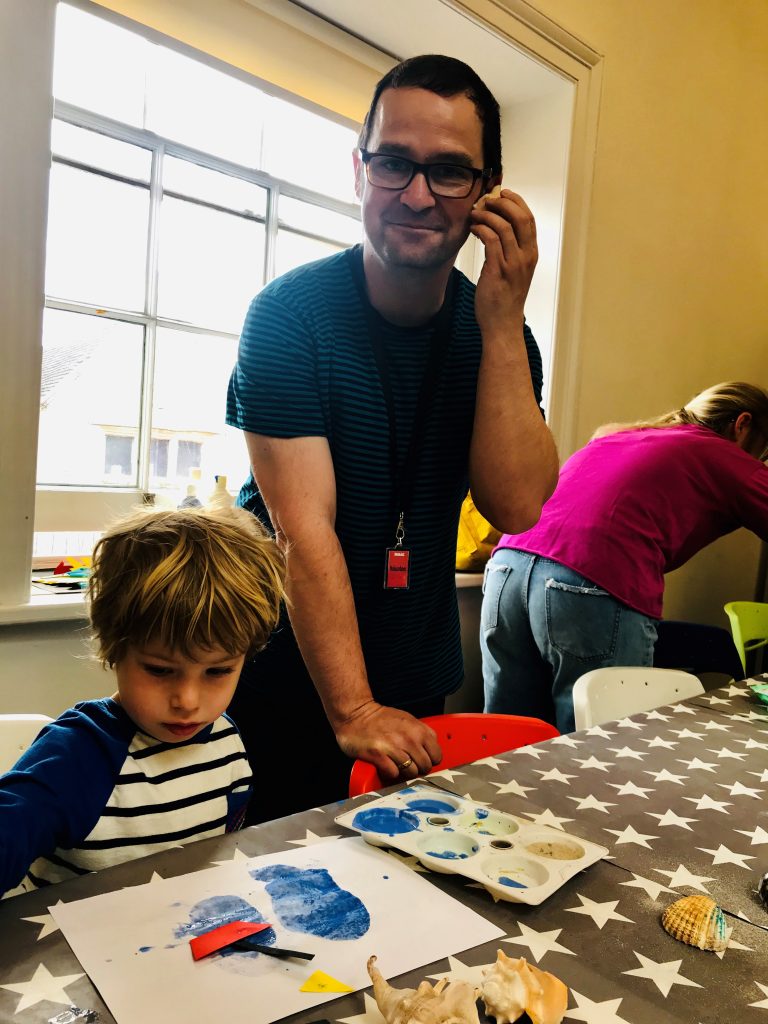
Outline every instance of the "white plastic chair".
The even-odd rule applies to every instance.
[[[630,667],[611,666],[590,671],[581,676],[572,688],[576,730],[583,729],[669,704],[673,704],[703,693],[705,688],[697,677],[681,670],[634,666]]]
[[[46,723],[53,721],[49,717],[39,714],[0,714],[0,774],[8,771],[37,736]]]

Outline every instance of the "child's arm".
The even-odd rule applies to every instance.
[[[56,848],[77,845],[91,832],[107,803],[122,765],[129,740],[125,726],[108,708],[110,702],[88,702],[67,711],[56,721],[46,726],[40,735],[9,772],[0,777],[0,894],[17,885],[38,856],[51,854]]]

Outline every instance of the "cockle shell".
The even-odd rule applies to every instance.
[[[498,950],[496,963],[485,973],[481,994],[487,1014],[494,1017],[498,1024],[512,1024],[526,1013],[534,1024],[560,1024],[566,1012],[568,1000],[568,989],[560,979],[527,963],[525,958],[516,959],[508,957],[502,950]]]
[[[727,947],[730,931],[727,927],[723,913],[711,897],[703,895],[690,895],[677,900],[668,906],[662,914],[662,925],[669,934],[680,941],[704,950],[721,951]]]
[[[467,981],[448,982],[447,978],[440,979],[434,987],[427,981],[423,981],[417,989],[393,989],[375,966],[376,956],[371,956],[366,965],[373,984],[375,1001],[387,1024],[480,1024],[476,1005],[477,989]]]

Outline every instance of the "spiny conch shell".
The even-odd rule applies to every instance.
[[[440,979],[434,987],[424,980],[417,989],[395,989],[390,986],[375,966],[376,956],[371,956],[367,963],[368,972],[373,983],[374,997],[378,1007],[388,1024],[480,1024],[476,1006],[477,990],[469,982],[461,981],[448,982],[447,978]]]
[[[498,1024],[512,1024],[526,1013],[534,1024],[560,1024],[566,1012],[568,1000],[568,989],[560,979],[527,963],[525,958],[516,959],[508,957],[502,950],[498,950],[497,961],[485,974],[481,994],[487,1014],[494,1017]]]
[[[730,931],[726,926],[725,918],[722,911],[711,897],[703,895],[690,895],[677,900],[668,906],[662,914],[662,925],[669,934],[680,941],[704,950],[721,951],[727,947]]]

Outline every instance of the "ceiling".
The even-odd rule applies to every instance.
[[[478,23],[444,0],[319,0],[302,0],[298,5],[400,59],[422,53],[441,53],[464,60],[480,74],[503,108],[551,94],[564,86],[564,79]]]

